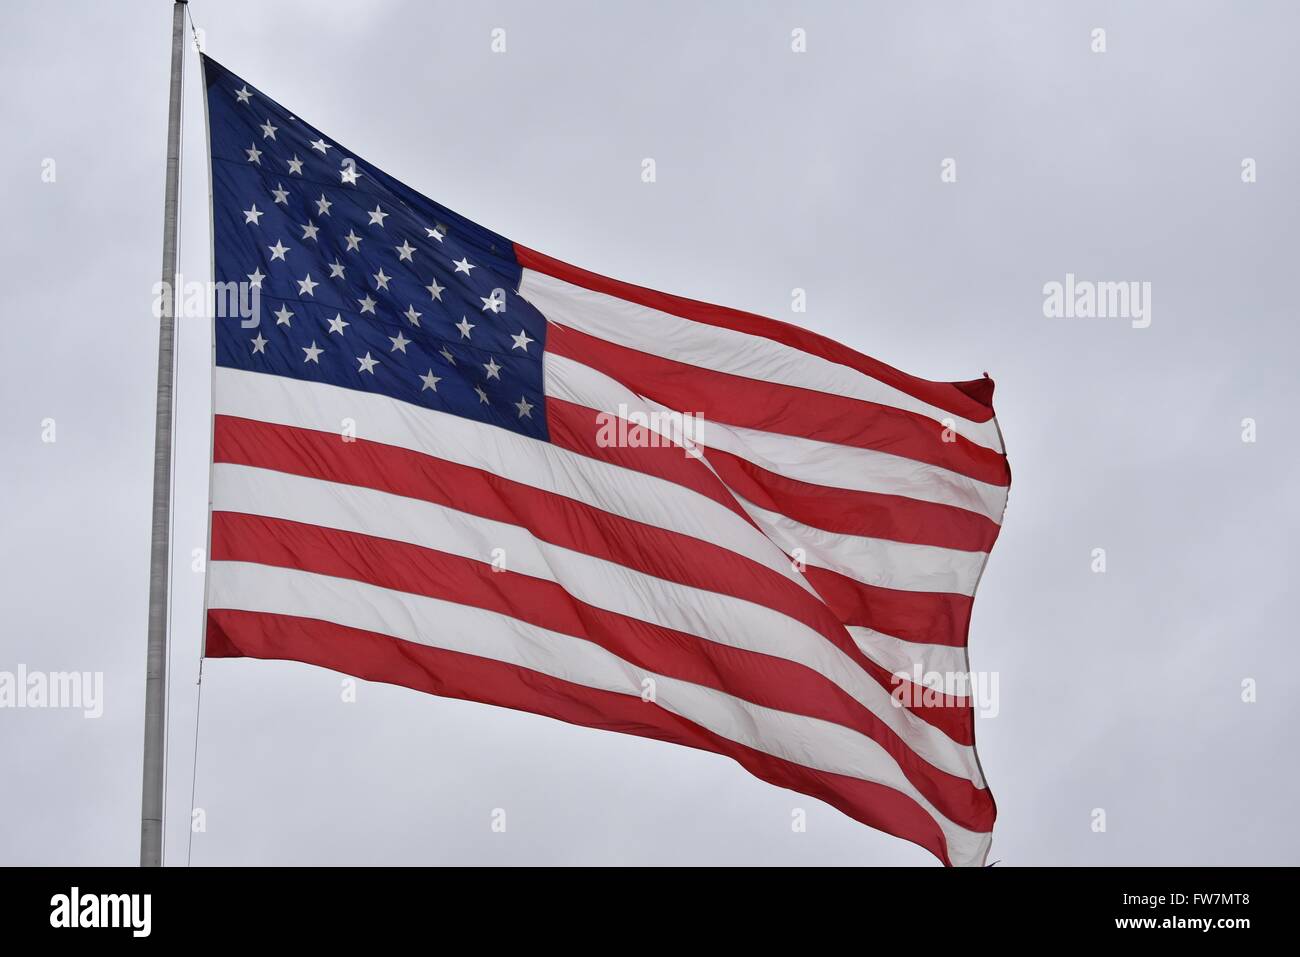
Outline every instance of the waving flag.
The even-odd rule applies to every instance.
[[[976,758],[970,698],[909,686],[902,674],[970,672],[965,649],[973,595],[1003,515],[1010,475],[991,405],[992,381],[925,382],[795,326],[610,280],[525,248],[431,201],[362,159],[207,57],[216,279],[258,294],[256,316],[217,319],[212,502],[206,655],[296,659],[364,678],[701,748],[731,757],[759,778],[822,799],[859,821],[918,843],[949,864],[983,863],[996,811]]]

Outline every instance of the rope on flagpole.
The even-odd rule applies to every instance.
[[[185,3],[186,15],[189,20],[191,31],[195,44],[196,52],[203,53],[203,45],[199,35],[198,29],[188,8],[188,1]]]
[[[199,672],[197,681],[195,726],[194,731],[190,801],[190,814],[186,853],[186,867],[190,867],[192,858],[196,793],[199,742],[200,738],[202,694],[203,689],[202,678],[203,655],[200,648],[199,667]]]
[[[194,826],[194,815],[196,807],[198,760],[200,742],[203,687],[203,669],[206,635],[207,589],[209,579],[208,570],[211,548],[211,500],[213,449],[210,444],[207,518],[208,522],[204,554],[204,577],[202,606],[203,620],[201,624],[196,683],[196,705],[192,757],[190,804],[185,866],[190,868],[192,861]],[[203,93],[204,111],[204,126],[208,171],[208,200],[210,243],[210,279],[215,282],[215,255],[213,238],[212,207],[212,181],[210,135],[205,68],[202,63],[203,43],[191,12],[186,4],[186,9],[196,49],[201,57],[200,67],[205,80]],[[211,316],[209,374],[215,366],[215,302]],[[210,424],[214,403],[210,401],[209,412]],[[214,383],[210,378],[210,390]],[[210,433],[210,443],[214,436]]]

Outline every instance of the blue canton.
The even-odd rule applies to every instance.
[[[510,241],[431,201],[344,148],[212,60],[204,56],[210,130],[215,280],[256,285],[261,293],[258,325],[245,328],[238,316],[216,319],[216,363],[221,366],[274,374],[387,395],[404,402],[489,423],[542,440],[548,439],[541,372],[547,320],[517,293],[521,272]]]

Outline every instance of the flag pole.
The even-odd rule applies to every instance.
[[[180,133],[182,98],[185,0],[175,0],[173,16],[163,237],[162,287],[157,382],[145,708],[140,858],[141,867],[162,866],[166,708],[167,613],[168,601],[173,391],[177,257],[177,231],[180,167]]]

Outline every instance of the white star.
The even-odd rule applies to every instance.
[[[302,226],[303,232],[303,239],[310,239],[316,242],[319,228],[313,222],[309,220],[308,224]]]
[[[415,247],[410,246],[408,242],[404,239],[403,245],[394,247],[399,255],[399,261],[413,261],[412,257]]]
[[[476,267],[468,262],[467,257],[463,257],[461,261],[454,261],[455,269],[456,272],[463,272],[467,275],[469,275],[471,270]]]
[[[459,329],[463,338],[469,338],[470,332],[475,325],[468,323],[467,319],[463,316],[461,322],[454,327]]]
[[[491,357],[488,363],[484,365],[488,378],[500,380],[500,366],[495,363],[494,357]]]
[[[376,314],[375,308],[376,302],[367,295],[365,298],[358,300],[360,304],[360,310],[363,314],[368,312],[372,314]]]
[[[265,123],[260,126],[264,139],[269,138],[273,140],[276,138],[275,134],[278,128],[271,125],[269,118]]]
[[[422,391],[429,389],[436,392],[436,387],[441,378],[433,375],[431,368],[428,372],[420,377],[423,382]]]
[[[255,143],[251,147],[246,150],[249,162],[261,165],[260,159],[261,151],[257,149]]]
[[[520,418],[527,417],[531,418],[531,411],[534,407],[531,403],[527,402],[526,397],[521,397],[521,400],[515,404],[516,408],[519,410],[518,415]]]
[[[329,215],[329,208],[334,204],[326,198],[325,194],[322,193],[321,197],[315,202],[318,207],[318,213],[321,215]]]
[[[267,247],[271,254],[271,261],[281,260],[286,262],[285,255],[290,248],[283,245],[278,239],[276,245]]]
[[[479,386],[475,386],[475,391],[478,395],[481,403],[488,403],[488,399],[487,395],[483,389]]]
[[[504,310],[505,306],[504,298],[497,296],[494,291],[494,294],[488,297],[479,297],[484,304],[481,311],[491,310],[494,314]]]
[[[455,358],[445,346],[439,351],[442,356],[449,364],[454,366],[456,363]]]
[[[250,284],[260,289],[262,280],[265,276],[260,272],[260,268],[255,268],[254,273],[248,275],[248,277]]]
[[[329,333],[337,333],[343,336],[343,330],[349,323],[343,320],[340,313],[336,313],[336,317],[329,321]]]
[[[342,183],[355,185],[360,175],[356,168],[354,163],[345,161],[340,170],[341,180]]]
[[[422,314],[414,309],[413,305],[409,305],[405,315],[409,322],[414,326],[419,326],[419,319]]]
[[[324,155],[331,146],[332,145],[326,143],[322,138],[315,141],[311,141],[310,145],[315,149],[319,151]]]
[[[281,309],[274,313],[277,325],[291,326],[291,319],[294,313],[289,310],[285,304],[282,304]]]
[[[241,89],[235,92],[238,103],[249,104],[252,95],[245,85]]]
[[[441,300],[441,293],[446,288],[436,283],[436,277],[434,277],[429,285],[425,287],[430,293],[434,300]]]
[[[373,376],[373,368],[379,361],[371,357],[368,351],[364,357],[357,357],[360,365],[359,371],[370,372]]]
[[[514,344],[511,349],[522,349],[526,354],[528,344],[535,340],[527,336],[526,329],[519,334],[512,337]]]
[[[390,214],[383,211],[381,207],[377,204],[376,209],[367,213],[370,218],[368,225],[377,224],[383,227],[383,220]]]
[[[316,362],[319,366],[319,361],[318,357],[324,350],[316,346],[314,339],[309,347],[301,347],[306,354],[304,362]]]
[[[271,191],[274,197],[275,203],[287,205],[288,192],[283,188],[281,184],[277,183],[277,187]]]
[[[400,329],[396,337],[388,337],[393,344],[390,351],[402,351],[405,355],[406,347],[411,341],[404,337]]]
[[[347,251],[358,250],[362,238],[355,235],[354,231],[350,230],[345,239],[347,243]]]
[[[381,268],[373,277],[376,284],[377,288],[387,289],[390,277],[385,274]]]
[[[426,227],[425,229],[428,237],[432,238],[441,243],[446,232],[437,228],[432,228]]]
[[[246,218],[245,222],[260,226],[260,218],[265,212],[259,211],[254,202],[249,210],[242,211]]]
[[[256,338],[251,341],[253,345],[253,353],[265,353],[265,347],[268,341],[263,338],[259,332]]]
[[[331,278],[345,278],[345,267],[340,263],[336,257],[335,262],[329,265]]]
[[[296,156],[296,153],[293,158],[287,161],[288,168],[291,175],[296,174],[302,176],[302,171],[303,161]]]
[[[314,298],[314,288],[319,284],[311,279],[309,272],[303,280],[298,280],[299,291],[300,295],[312,295]]]

